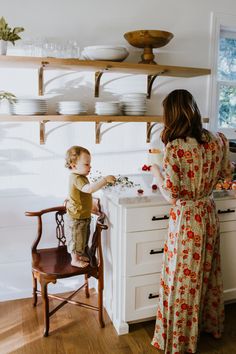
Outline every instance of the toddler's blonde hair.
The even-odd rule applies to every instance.
[[[72,164],[76,164],[76,163],[78,159],[81,154],[81,153],[85,153],[89,155],[90,155],[90,151],[85,148],[80,146],[72,146],[71,148],[67,150],[65,160],[66,160],[65,167],[69,169],[72,169]]]

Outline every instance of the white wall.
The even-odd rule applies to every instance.
[[[102,130],[108,130],[103,134],[101,144],[96,146],[94,123],[82,123],[66,124],[48,123],[46,127],[48,137],[45,145],[39,145],[39,127],[37,123],[6,122],[0,124],[0,237],[0,300],[31,296],[30,247],[35,234],[35,223],[24,216],[24,211],[45,208],[62,202],[67,192],[67,172],[64,167],[64,156],[66,149],[75,144],[86,146],[93,154],[93,170],[116,174],[136,172],[145,160],[145,152],[148,147],[145,141],[146,123],[135,123],[119,124],[113,129],[114,124],[104,125]],[[25,26],[24,37],[60,37],[66,39],[74,38],[79,41],[81,49],[86,45],[105,44],[117,44],[128,45],[122,35],[128,31],[138,29],[162,29],[174,33],[174,38],[166,47],[158,51],[157,62],[162,64],[210,68],[210,27],[211,11],[236,14],[236,0],[177,0],[145,0],[121,0],[117,2],[108,0],[91,0],[83,1],[75,0],[7,1],[0,0],[1,13],[11,26]],[[77,98],[89,104],[89,112],[93,112],[95,100],[93,96],[93,73],[68,73],[56,71],[46,73],[46,93],[59,94],[64,98]],[[148,103],[148,114],[162,114],[161,103],[166,94],[176,88],[185,88],[190,90],[196,98],[203,116],[208,116],[208,94],[209,78],[205,77],[187,79],[165,78],[156,79],[151,99]],[[146,92],[146,77],[138,75],[107,75],[102,77],[101,94],[99,100],[118,99],[120,94],[127,91]],[[10,91],[16,94],[37,94],[37,74],[35,70],[0,69],[0,90]],[[127,61],[138,62],[140,55],[140,50],[130,47],[130,54]],[[50,103],[50,112],[55,109],[56,97]]]

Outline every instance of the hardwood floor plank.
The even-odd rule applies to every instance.
[[[5,302],[0,303],[0,354],[112,354],[154,354],[158,351],[150,345],[154,329],[155,321],[151,321],[130,325],[130,333],[122,336],[118,336],[106,312],[104,313],[106,328],[100,328],[97,315],[97,312],[69,305],[65,306],[52,316],[50,326],[50,336],[46,338],[43,337],[43,322],[41,300],[36,308],[32,308],[31,299],[18,300]],[[207,334],[202,334],[199,343],[199,353],[204,354],[236,354],[236,303],[226,305],[226,313],[225,332],[222,339],[216,340]],[[84,294],[79,295],[79,299],[89,303],[94,304],[97,295],[92,290],[90,299],[85,299]],[[59,304],[56,300],[53,300],[50,306]]]

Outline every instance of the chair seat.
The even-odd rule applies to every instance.
[[[97,279],[97,268],[92,267],[89,265],[85,268],[81,268],[75,267],[71,265],[71,257],[67,250],[67,246],[60,246],[60,247],[45,249],[39,249],[32,254],[32,269],[37,272],[44,274],[48,276],[56,276],[56,278],[64,278],[84,274],[95,276]]]

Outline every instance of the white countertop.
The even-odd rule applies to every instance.
[[[159,204],[160,205],[165,205],[169,203],[164,199],[159,190],[154,191],[147,185],[151,185],[156,182],[154,181],[149,184],[144,182],[141,173],[140,175],[136,174],[137,175],[128,175],[129,179],[133,181],[136,185],[133,187],[120,187],[120,186],[105,188],[101,193],[101,197],[109,198],[114,203],[118,205],[137,205],[141,206],[143,204],[155,205]],[[214,195],[215,200],[224,200],[236,198],[236,190],[218,190],[213,192],[213,197]],[[139,194],[136,190],[141,189],[143,190],[143,194]]]

